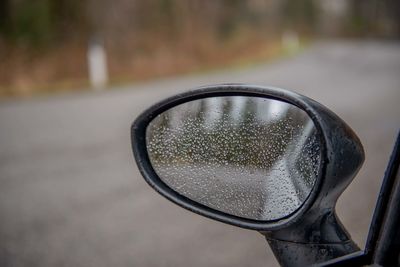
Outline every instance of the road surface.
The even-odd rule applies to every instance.
[[[184,210],[165,200],[151,189],[140,176],[132,158],[129,131],[132,120],[149,105],[167,96],[201,85],[226,82],[240,82],[273,86],[291,89],[315,99],[330,108],[351,125],[364,144],[367,158],[363,168],[355,180],[345,192],[338,203],[339,216],[357,243],[363,247],[381,179],[400,123],[400,43],[372,42],[348,42],[318,43],[300,55],[245,69],[230,70],[155,81],[97,93],[86,92],[36,98],[31,100],[3,100],[0,105],[0,266],[182,266],[277,266],[276,261],[260,234],[209,220]]]

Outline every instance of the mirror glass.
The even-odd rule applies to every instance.
[[[313,122],[306,112],[291,104],[277,100],[259,97],[237,96],[222,96],[194,100],[174,107],[160,114],[149,123],[146,132],[146,142],[149,158],[155,171],[162,181],[175,191],[192,200],[219,211],[244,218],[266,221],[279,219],[289,215],[295,211],[304,203],[311,191],[318,176],[321,156],[319,139]]]

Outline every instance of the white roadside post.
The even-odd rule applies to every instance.
[[[106,53],[103,44],[98,39],[94,39],[89,42],[88,49],[87,58],[88,62],[89,78],[91,86],[94,90],[101,90],[105,88],[108,82],[108,77],[107,62]]]
[[[294,31],[290,30],[286,30],[282,35],[282,46],[286,52],[290,53],[288,54],[293,54],[297,52],[300,48],[300,43],[298,34]]]

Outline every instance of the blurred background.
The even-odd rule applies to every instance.
[[[5,95],[30,95],[37,92],[82,89],[94,84],[99,87],[104,83],[118,84],[164,76],[206,70],[234,64],[239,65],[263,61],[270,58],[282,55],[282,49],[294,49],[316,37],[379,38],[398,38],[400,34],[399,18],[400,14],[398,1],[324,0],[281,1],[275,0],[252,0],[242,1],[230,0],[208,1],[158,0],[145,1],[67,0],[2,0],[0,4],[0,94]],[[90,65],[91,60],[104,62],[106,70],[102,70],[103,66],[95,67]],[[93,71],[106,72],[98,78],[101,82],[93,82]]]
[[[146,1],[130,0],[0,0],[0,266],[278,266],[261,234],[215,222],[187,212],[165,200],[146,185],[138,172],[131,153],[129,130],[131,122],[143,110],[160,99],[195,87],[213,83],[238,82],[275,86],[293,90],[317,100],[330,108],[352,126],[363,142],[367,158],[362,170],[340,199],[337,209],[339,216],[357,243],[363,248],[381,180],[400,122],[400,2],[393,0],[301,0],[297,1],[281,0],[217,0],[150,0]]]

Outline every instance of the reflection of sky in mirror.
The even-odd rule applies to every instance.
[[[288,111],[291,106],[284,102],[276,101],[268,101],[268,103],[262,103],[258,102],[257,109],[257,116],[261,121],[265,121],[265,122],[273,120],[277,121],[286,115]]]
[[[205,104],[205,111],[212,110],[212,112],[205,112],[204,115],[204,122],[207,126],[211,126],[217,123],[222,118],[223,112],[223,106],[224,102],[222,98],[215,97],[217,98],[207,98],[203,100],[202,100]]]
[[[245,111],[246,102],[246,98],[242,97],[234,97],[236,98],[232,98],[232,103],[231,108],[229,112],[230,117],[231,117],[234,122],[239,123],[242,119],[243,115]]]
[[[266,220],[277,219],[288,215],[300,207],[310,193],[318,174],[320,157],[319,144],[314,124],[305,112],[291,104],[271,99],[255,97],[231,96],[229,97],[217,97],[195,100],[179,105],[161,114],[150,123],[146,137],[150,159],[155,170],[162,180],[179,193],[207,206],[234,215],[257,220]]]
[[[294,106],[287,103],[275,100],[267,99],[236,96],[228,97],[212,97],[190,102],[190,105],[182,105],[171,110],[169,118],[171,125],[176,127],[182,122],[185,117],[196,116],[200,115],[204,117],[204,122],[207,126],[211,127],[221,121],[224,114],[229,116],[231,122],[238,123],[243,120],[247,113],[251,112],[254,117],[261,122],[267,123],[273,121],[278,121],[287,116],[290,111],[293,111]]]

